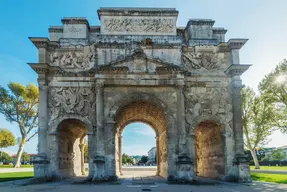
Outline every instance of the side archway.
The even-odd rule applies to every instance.
[[[229,125],[225,125],[227,124],[219,117],[215,116],[206,116],[201,116],[196,119],[193,124],[194,129],[195,143],[195,167],[197,176],[218,179],[223,179],[226,174],[227,170],[226,163],[227,159],[226,158],[226,154],[228,153],[226,149],[227,138],[232,135],[232,131]]]

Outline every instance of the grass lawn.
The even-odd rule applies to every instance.
[[[287,166],[260,166],[260,170],[276,170],[287,171]],[[250,166],[251,169],[255,169],[255,166]]]
[[[271,174],[255,173],[251,173],[251,176],[252,180],[267,182],[272,182],[284,184],[287,184],[287,174]]]
[[[0,168],[14,168],[14,166],[12,165],[0,165]],[[31,168],[34,166],[32,165],[21,165],[22,168]]]
[[[15,173],[0,173],[0,182],[2,182],[14,180],[24,179],[31,178],[34,176],[34,172],[17,172]]]

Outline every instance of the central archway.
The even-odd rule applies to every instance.
[[[124,128],[127,125],[134,122],[142,122],[147,124],[151,126],[154,130],[156,134],[156,145],[157,161],[158,169],[157,174],[161,176],[166,178],[168,173],[167,150],[167,122],[164,111],[161,107],[150,101],[146,100],[137,100],[128,103],[122,106],[118,109],[115,117],[116,123],[115,128],[116,126],[116,140],[115,145],[116,167],[116,171],[117,175],[122,174],[122,165],[121,158],[122,154],[121,150],[122,146],[121,136]]]

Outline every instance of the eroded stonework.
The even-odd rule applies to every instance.
[[[172,182],[191,182],[198,177],[207,177],[230,181],[250,182],[250,176],[245,155],[244,157],[241,113],[241,98],[240,93],[242,86],[240,75],[251,66],[239,64],[239,49],[246,43],[247,39],[231,39],[225,43],[225,28],[213,28],[214,20],[198,19],[190,20],[185,27],[176,27],[177,10],[166,8],[100,8],[98,12],[102,26],[90,26],[86,18],[62,18],[63,26],[54,26],[49,29],[50,38],[30,38],[39,51],[39,62],[29,64],[38,74],[40,99],[39,110],[39,153],[34,163],[36,179],[58,179],[85,174],[83,147],[88,143],[88,158],[89,170],[86,178],[93,181],[116,180],[122,173],[122,132],[127,124],[138,121],[148,124],[155,130],[156,138],[158,174]]]

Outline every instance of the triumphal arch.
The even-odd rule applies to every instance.
[[[91,26],[86,18],[62,18],[63,26],[53,26],[49,28],[50,38],[31,37],[30,39],[38,49],[39,58],[38,63],[28,63],[38,74],[38,81],[40,93],[39,116],[39,134],[38,155],[35,161],[35,178],[40,179],[63,178],[85,174],[83,163],[83,139],[88,137],[88,159],[89,169],[87,177],[90,180],[116,180],[121,173],[121,136],[123,129],[127,124],[138,121],[149,124],[156,132],[158,174],[170,181],[191,181],[199,176],[224,180],[245,182],[250,181],[249,165],[244,155],[241,112],[242,114],[240,91],[243,86],[240,77],[250,66],[239,63],[239,49],[246,43],[247,39],[233,39],[225,40],[226,29],[214,27],[215,21],[208,19],[190,19],[184,28],[176,26],[178,11],[171,8],[99,8],[98,13],[100,26]]]

